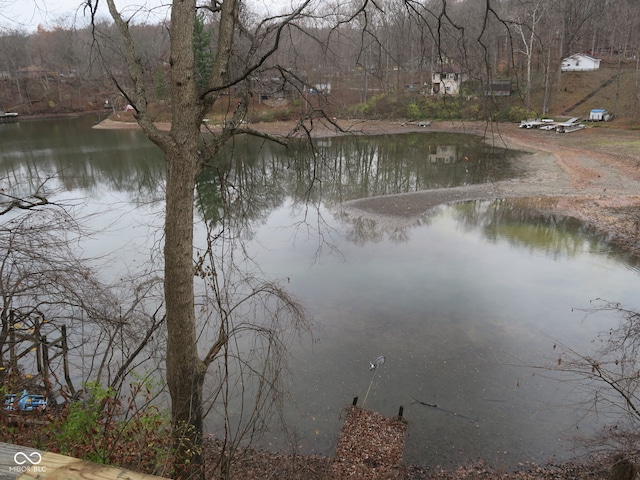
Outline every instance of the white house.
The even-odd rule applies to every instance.
[[[432,78],[431,93],[441,95],[456,95],[460,93],[462,84],[466,79],[466,76],[458,71],[456,71],[452,68],[445,66],[443,70],[433,73],[432,74]]]
[[[601,60],[590,56],[586,54],[578,53],[565,58],[563,58],[561,66],[561,71],[589,71],[598,70],[600,65]]]

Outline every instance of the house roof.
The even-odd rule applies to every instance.
[[[600,59],[594,57],[587,54],[581,53],[576,53],[565,58],[565,60],[570,59],[576,59],[581,58],[590,60],[596,63],[601,61],[600,60]]]
[[[462,69],[459,66],[455,65],[447,64],[443,64],[433,70],[433,73],[462,73]]]

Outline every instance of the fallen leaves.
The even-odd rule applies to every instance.
[[[405,442],[406,424],[398,419],[385,417],[378,413],[352,406],[347,409],[345,421],[341,432],[339,436],[334,459],[331,469],[332,479],[356,479],[367,480],[382,479],[389,480],[402,478],[402,456]]]

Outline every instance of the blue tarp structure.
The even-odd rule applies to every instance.
[[[30,394],[24,389],[21,395],[13,394],[9,394],[5,395],[3,406],[3,409],[11,411],[17,409],[21,411],[45,411],[47,404],[47,398],[41,395]]]

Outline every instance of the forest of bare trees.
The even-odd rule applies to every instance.
[[[491,82],[508,80],[520,103],[527,108],[543,113],[548,111],[555,90],[560,84],[560,62],[566,55],[582,52],[637,70],[640,13],[631,0],[501,0],[492,2],[385,0],[370,4],[350,19],[350,4],[334,5],[324,2],[313,9],[312,14],[299,15],[281,32],[278,49],[253,75],[255,92],[293,94],[302,86],[331,85],[332,93],[342,95],[341,104],[365,103],[374,95],[413,91],[432,92],[431,75],[436,72],[458,72],[466,78],[466,93],[482,93]],[[113,24],[103,18],[93,27],[75,28],[65,19],[57,26],[40,26],[35,34],[4,27],[0,36],[0,110],[24,113],[59,113],[102,108],[107,99],[111,108],[123,108],[127,103],[112,86],[109,75],[125,75],[122,45],[117,43]],[[138,23],[134,17],[130,25],[143,71],[153,86],[147,93],[153,101],[168,100],[169,32],[166,24]],[[242,17],[248,28],[258,24],[260,16],[243,6]],[[289,73],[264,75],[260,73],[274,63]],[[235,45],[245,49],[252,46],[239,34]],[[202,20],[216,30],[216,19],[205,15]],[[96,32],[101,38],[99,56],[95,39]],[[213,46],[216,37],[214,33],[209,39]]]

